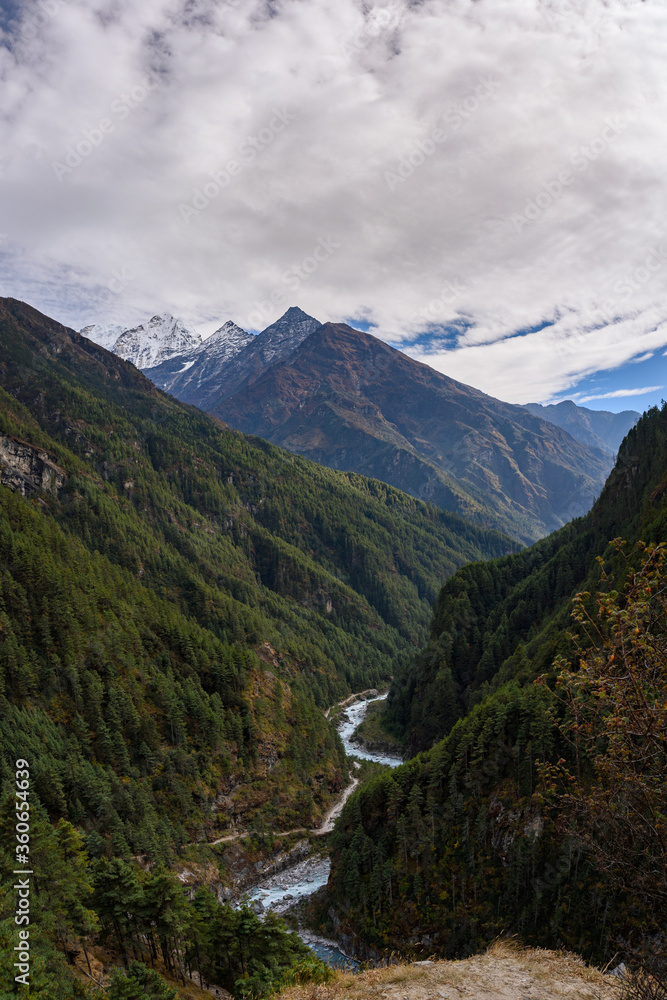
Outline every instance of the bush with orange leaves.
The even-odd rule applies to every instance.
[[[542,771],[558,801],[563,825],[585,846],[594,864],[609,886],[634,900],[641,915],[633,941],[624,942],[626,954],[646,983],[638,995],[667,994],[666,918],[667,914],[667,547],[641,544],[629,555],[623,541],[617,538],[612,544],[619,573],[626,580],[621,591],[613,589],[613,575],[602,570],[601,590],[593,601],[588,593],[576,595],[573,614],[577,627],[572,637],[576,663],[558,658],[557,692],[566,710],[556,723],[573,747],[572,765],[545,766]],[[631,990],[636,990],[640,982],[635,977]]]

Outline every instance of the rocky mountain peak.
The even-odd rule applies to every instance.
[[[272,364],[288,356],[294,350],[309,336],[322,325],[320,321],[310,316],[298,307],[291,307],[276,321],[259,334],[253,347],[259,354],[264,364]]]
[[[253,336],[245,331],[232,320],[228,320],[204,341],[198,349],[200,352],[210,350],[214,345],[227,344],[237,344],[241,347],[254,340]]]

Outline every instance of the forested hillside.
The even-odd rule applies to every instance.
[[[389,693],[388,724],[416,751],[425,749],[447,733],[461,715],[509,679],[526,680],[547,667],[565,640],[572,597],[577,590],[592,590],[600,574],[595,559],[604,553],[610,540],[620,535],[629,540],[660,540],[666,537],[667,529],[661,499],[667,467],[667,436],[662,415],[652,412],[631,429],[621,448],[616,465],[600,498],[586,517],[576,519],[547,538],[509,557],[464,567],[441,588],[432,622],[430,640],[424,650],[400,672]]]
[[[423,640],[438,581],[469,560],[513,550],[515,544],[362,477],[332,472],[239,433],[161,393],[131,365],[15,300],[0,303],[0,586],[0,720],[2,800],[14,792],[14,760],[30,761],[32,823],[64,864],[79,864],[82,879],[69,892],[38,881],[40,928],[63,952],[82,929],[99,922],[138,958],[152,953],[160,933],[141,928],[153,889],[130,858],[140,854],[150,865],[170,864],[185,845],[258,816],[274,830],[315,823],[345,780],[341,744],[321,709],[341,695],[389,679],[400,659]],[[166,877],[164,960],[180,970],[196,914],[177,915],[179,891]],[[255,974],[246,952],[224,972],[226,985]],[[46,970],[42,995],[55,998],[57,973]],[[2,825],[4,850],[13,842],[8,807]],[[1,902],[3,920],[14,905],[9,890]],[[300,948],[284,945],[288,965]],[[60,849],[51,825],[61,821]],[[112,874],[114,905],[105,903]]]
[[[665,955],[664,843],[667,676],[664,555],[649,548],[667,539],[667,407],[646,413],[625,440],[614,472],[592,513],[518,555],[461,570],[444,586],[435,611],[430,644],[400,678],[391,707],[393,724],[408,734],[414,747],[431,747],[402,767],[362,788],[348,803],[335,836],[330,895],[341,928],[379,949],[411,947],[423,953],[465,954],[501,933],[517,933],[526,941],[546,945],[565,945],[596,958],[640,948]],[[621,534],[629,542],[624,548],[608,543]],[[574,606],[575,590],[589,592]]]

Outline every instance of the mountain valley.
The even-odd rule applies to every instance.
[[[642,882],[638,889],[600,874],[593,845],[568,823],[558,777],[574,764],[554,662],[573,657],[571,614],[575,593],[630,586],[644,558],[638,544],[666,541],[666,410],[648,412],[629,430],[607,483],[592,509],[525,549],[510,536],[528,538],[593,500],[610,457],[522,408],[499,402],[411,360],[371,336],[293,312],[255,338],[228,322],[206,342],[177,347],[184,335],[177,321],[152,325],[168,332],[159,369],[186,381],[205,352],[211,375],[229,365],[226,399],[210,415],[161,391],[117,350],[143,351],[143,337],[108,334],[114,353],[11,298],[0,300],[0,724],[2,801],[13,803],[14,760],[30,760],[32,861],[42,875],[34,887],[32,939],[41,958],[34,993],[45,1000],[99,999],[85,971],[118,964],[107,984],[111,1000],[199,996],[197,981],[255,1000],[295,982],[325,982],[330,973],[277,917],[234,897],[279,865],[301,863],[309,850],[331,852],[331,876],[301,914],[314,932],[376,962],[393,950],[410,959],[467,956],[507,932],[539,947],[566,947],[605,961],[629,933],[658,933],[662,907]],[[379,748],[406,748],[409,760],[390,771],[367,760],[352,768],[327,709],[357,692],[389,686],[386,710],[371,714],[361,738]],[[410,456],[471,520],[361,474],[357,465],[385,471],[387,454]],[[9,804],[0,815],[2,885],[11,886],[14,815]],[[10,889],[0,896],[0,944],[8,955],[13,932]],[[579,810],[602,774],[589,748]],[[331,833],[307,842],[337,801],[343,812]],[[635,833],[638,866],[654,863],[655,843]],[[659,639],[660,615],[642,620],[642,648]],[[658,811],[662,801],[652,773],[640,777]],[[618,535],[628,540],[628,554],[608,546]],[[512,526],[506,535],[484,524],[485,520]],[[618,788],[628,796],[634,788],[630,774]]]
[[[0,1000],[667,1000],[667,433],[666,196],[667,0],[389,0],[9,0],[0,6],[0,720]]]
[[[464,567],[444,585],[435,608],[429,644],[393,681],[383,725],[409,744],[409,763],[363,786],[346,807],[334,836],[326,925],[377,952],[410,944],[416,953],[455,955],[475,952],[499,934],[516,934],[527,943],[571,947],[595,960],[623,948],[629,961],[640,962],[641,948],[655,947],[655,975],[664,976],[664,885],[663,822],[648,819],[664,807],[667,707],[661,701],[667,682],[665,581],[667,528],[667,408],[646,412],[623,442],[614,471],[590,513],[516,555]]]

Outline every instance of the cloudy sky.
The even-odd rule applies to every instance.
[[[659,0],[290,0],[3,0],[0,21],[0,292],[24,299],[76,329],[95,321],[133,323],[166,309],[207,333],[229,318],[259,331],[295,303],[321,320],[351,321],[452,376],[512,402],[575,398],[597,408],[641,408],[667,395],[667,5]]]

